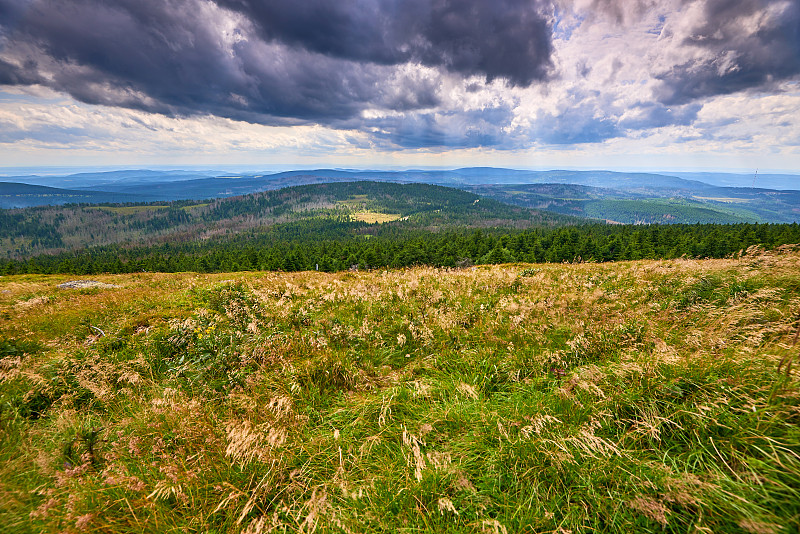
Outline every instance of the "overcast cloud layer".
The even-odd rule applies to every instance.
[[[466,149],[482,147],[509,151],[659,137],[669,128],[675,142],[712,142],[731,135],[731,142],[752,142],[755,133],[734,127],[749,110],[719,107],[719,101],[742,98],[786,110],[796,110],[800,69],[800,2],[793,0],[427,0],[135,0],[0,0],[0,85],[15,95],[21,90],[39,97],[0,99],[0,143],[66,143],[121,135],[110,127],[88,127],[86,116],[70,124],[42,121],[31,110],[60,94],[76,100],[75,114],[90,113],[80,103],[121,110],[140,128],[170,120],[216,122],[218,127],[253,132],[239,123],[276,127],[281,136],[298,126],[305,142],[319,142],[327,136],[355,150]],[[783,146],[800,145],[795,114],[777,116],[776,142]]]

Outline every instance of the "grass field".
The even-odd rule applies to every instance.
[[[348,273],[141,274],[93,277],[113,287],[70,290],[56,286],[75,277],[23,275],[0,277],[0,521],[6,532],[200,532],[483,532],[487,533],[692,532],[790,533],[800,531],[800,402],[797,330],[800,317],[800,251],[788,248],[725,260],[642,261],[611,264],[508,265],[457,270],[418,269]]]
[[[367,211],[360,211],[351,214],[354,220],[366,222],[371,224],[376,223],[383,223],[401,219],[401,214],[391,214]]]

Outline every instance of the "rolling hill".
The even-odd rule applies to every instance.
[[[705,187],[699,190],[680,190],[638,187],[633,189],[622,189],[566,184],[490,184],[464,187],[470,191],[512,204],[581,217],[591,218],[626,224],[675,224],[763,222],[788,223],[800,221],[800,191],[721,187]]]
[[[76,204],[83,203],[87,204],[145,202],[158,199],[154,196],[140,193],[113,192],[90,190],[73,190],[21,183],[11,182],[0,182],[0,208],[6,209],[50,205]]]
[[[56,184],[69,190],[25,190],[20,184],[0,183],[0,207],[30,206],[46,204],[202,200],[232,197],[301,185],[366,181],[431,184],[462,189],[514,204],[583,217],[633,224],[667,223],[742,222],[794,222],[800,220],[800,178],[789,175],[763,175],[758,185],[775,185],[776,189],[733,187],[744,184],[741,175],[705,173],[686,174],[675,176],[668,174],[562,170],[540,171],[477,167],[446,170],[409,170],[397,171],[332,169],[298,170],[274,173],[250,174],[139,170],[81,173],[59,177],[19,177],[19,182]]]
[[[370,182],[348,182],[298,186],[265,192],[203,202],[193,201],[119,205],[83,205],[41,207],[0,211],[0,257],[21,258],[43,253],[64,252],[94,246],[121,244],[128,246],[227,239],[245,232],[257,232],[280,224],[293,223],[295,228],[305,221],[322,221],[327,227],[316,226],[321,238],[334,228],[343,236],[366,231],[363,226],[383,222],[401,231],[420,230],[431,231],[490,227],[523,228],[573,223],[578,220],[562,215],[510,205],[461,190],[425,184],[405,184]]]

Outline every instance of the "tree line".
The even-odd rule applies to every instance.
[[[420,265],[449,267],[516,262],[601,262],[644,259],[695,258],[722,258],[754,245],[772,248],[789,243],[800,243],[800,224],[715,224],[638,226],[595,224],[521,230],[502,228],[487,228],[470,230],[452,230],[436,233],[418,229],[409,230],[385,225],[371,225],[341,218],[303,220],[214,240],[164,243],[150,246],[127,246],[116,244],[51,255],[40,255],[26,259],[0,259],[0,274],[38,273],[44,274],[63,273],[79,274],[149,272],[220,272],[250,270],[297,271],[306,270],[337,271],[355,268],[396,268]]]

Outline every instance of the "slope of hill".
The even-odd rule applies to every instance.
[[[42,183],[69,187],[71,191],[51,191],[49,195],[13,193],[13,205],[37,205],[108,201],[111,193],[139,196],[126,198],[152,201],[199,200],[230,197],[300,185],[326,183],[366,181],[431,184],[464,189],[528,207],[538,207],[562,213],[629,223],[756,222],[792,222],[800,220],[800,193],[786,188],[793,183],[800,189],[800,178],[789,175],[765,175],[758,185],[775,184],[778,189],[727,187],[732,184],[742,185],[742,176],[730,174],[689,174],[674,176],[669,174],[558,170],[538,171],[478,167],[448,170],[416,170],[390,171],[330,169],[302,170],[257,174],[205,174],[187,171],[167,171],[135,170],[77,174],[60,177],[19,177],[19,182]],[[589,193],[581,203],[576,197],[554,196],[547,192],[551,183],[575,190],[581,186]],[[525,201],[521,192],[550,198]],[[609,199],[626,200],[644,204],[637,207],[629,202],[592,202]],[[75,193],[75,189],[98,195],[83,197]],[[0,183],[0,206],[5,186]],[[675,199],[667,203],[656,199]]]
[[[3,181],[10,181],[61,188],[74,189],[102,189],[106,186],[117,185],[122,182],[133,184],[164,183],[169,182],[216,177],[217,173],[202,172],[183,170],[161,170],[139,169],[128,169],[126,170],[99,171],[92,172],[86,171],[69,174],[45,175],[18,175],[8,174]]]
[[[310,185],[205,202],[182,202],[129,205],[42,207],[0,212],[0,257],[22,258],[41,253],[63,252],[87,247],[120,243],[128,245],[149,245],[167,242],[176,243],[234,236],[243,232],[261,230],[282,223],[315,220],[330,221],[329,227],[355,232],[358,226],[369,223],[386,222],[402,230],[423,229],[437,231],[453,227],[469,228],[490,226],[524,228],[539,225],[551,225],[575,222],[568,217],[509,205],[464,191],[425,184],[407,184],[359,182]],[[324,237],[325,230],[317,225],[318,238]]]
[[[648,261],[607,264],[510,265],[460,270],[422,268],[354,273],[110,274],[76,284],[73,276],[5,276],[0,279],[0,520],[7,532],[248,532],[571,532],[575,534],[649,532],[795,532],[800,530],[800,411],[796,335],[800,293],[800,253],[785,249],[733,259]]]
[[[467,190],[512,204],[576,216],[607,220],[628,224],[675,224],[760,222],[789,223],[800,221],[800,191],[733,188],[729,187],[708,187],[701,190],[681,190],[640,187],[633,189],[621,189],[563,184],[518,184],[512,185],[492,184],[488,185],[464,186]]]

